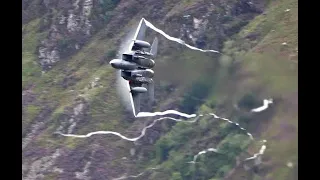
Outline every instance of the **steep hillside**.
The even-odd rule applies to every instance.
[[[275,179],[297,179],[298,163],[297,153],[298,117],[297,80],[298,74],[297,9],[297,0],[260,1],[236,0],[169,0],[160,1],[154,0],[135,1],[123,0],[102,0],[46,1],[30,0],[23,1],[22,56],[22,101],[23,105],[22,126],[22,163],[23,179],[110,179],[141,174],[136,179]],[[130,137],[139,136],[143,128],[154,120],[153,118],[135,119],[121,104],[115,88],[115,70],[110,67],[108,62],[117,55],[117,50],[123,39],[139,21],[142,17],[172,36],[178,37],[199,48],[219,50],[223,55],[195,51],[170,41],[150,30],[147,39],[150,40],[156,34],[159,39],[159,54],[155,62],[156,102],[154,110],[160,111],[170,109],[180,110],[187,113],[214,113],[238,123],[252,133],[257,141],[252,141],[237,127],[210,117],[204,117],[192,125],[182,122],[162,121],[146,131],[146,136],[135,142],[129,142],[112,135],[98,135],[82,139],[59,136],[55,132],[82,134],[103,130],[115,131]],[[267,149],[260,162],[242,161],[260,150],[261,144],[258,140],[267,140]],[[263,99],[273,98],[273,103],[266,111],[259,113],[249,113],[250,109],[261,105]],[[199,152],[208,148],[217,148],[222,150],[223,154],[209,153],[199,156],[196,164],[187,163]]]

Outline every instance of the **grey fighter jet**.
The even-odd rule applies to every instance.
[[[146,28],[147,28],[144,18],[142,18],[139,24],[132,40],[129,45],[127,52],[123,53],[121,59],[114,59],[110,61],[110,65],[114,68],[120,70],[122,78],[126,80],[128,84],[128,89],[130,93],[131,102],[133,106],[134,115],[137,115],[140,111],[140,95],[148,92],[149,102],[149,108],[153,104],[154,98],[154,85],[152,77],[154,76],[154,72],[151,68],[155,67],[155,61],[150,58],[155,58],[157,52],[158,40],[159,39],[155,38],[151,46],[148,42],[144,41]],[[150,48],[149,53],[145,50]],[[146,84],[147,88],[143,87],[144,84]]]

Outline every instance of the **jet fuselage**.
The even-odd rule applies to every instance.
[[[111,61],[110,62],[111,66],[117,69],[130,70],[137,69],[138,67],[145,68],[152,68],[155,66],[155,62],[151,59],[146,58],[142,56],[133,56],[130,58],[129,58],[130,56],[123,56],[123,58],[121,59],[114,59]]]

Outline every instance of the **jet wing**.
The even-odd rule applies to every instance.
[[[152,44],[150,52],[153,56],[154,58],[157,54],[158,44],[158,40],[156,36]]]
[[[144,40],[145,36],[145,34],[147,27],[145,21],[144,17],[143,19],[142,17],[141,21],[140,21],[136,31],[132,39],[133,40]],[[131,43],[129,45],[129,49],[132,50],[134,42],[135,41],[131,41]]]
[[[131,92],[131,88],[128,81],[124,82],[126,83],[127,90],[129,91],[130,96],[130,100],[134,116],[136,116],[140,111],[140,93],[133,93]],[[146,28],[147,28],[144,17],[142,18],[140,22],[132,39],[135,40],[144,40],[145,36]],[[128,49],[132,50],[132,49],[134,42],[135,41],[131,41],[131,42],[129,45]]]
[[[136,116],[140,111],[140,109],[141,105],[140,107],[141,94],[139,93],[131,93],[132,95],[133,103],[134,113],[138,113],[133,115],[135,115]]]
[[[140,21],[134,36],[133,39],[136,40],[144,40],[145,36],[146,29],[147,27],[145,21],[144,17],[143,19],[142,17],[141,21]]]
[[[136,116],[140,111],[141,107],[140,103],[141,99],[141,93],[137,93],[136,91],[136,93],[131,91],[132,86],[130,85],[128,81],[126,81],[127,86],[129,91],[130,97],[131,106],[133,111],[134,116]],[[142,87],[142,84],[135,84],[134,87]]]

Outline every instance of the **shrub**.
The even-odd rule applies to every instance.
[[[239,100],[238,105],[240,108],[248,109],[252,109],[259,106],[260,105],[261,105],[260,103],[253,94],[247,93],[249,94],[246,94]]]
[[[180,106],[180,107],[183,112],[190,113],[194,113],[194,112],[199,104],[200,105],[202,102],[197,99],[202,99],[206,97],[210,91],[212,82],[207,82],[203,80],[204,81],[197,82],[193,84],[192,85],[190,89],[191,89],[189,93],[188,94],[187,92],[188,96],[185,96]]]
[[[173,180],[182,180],[181,173],[179,172],[173,172],[171,178]]]

